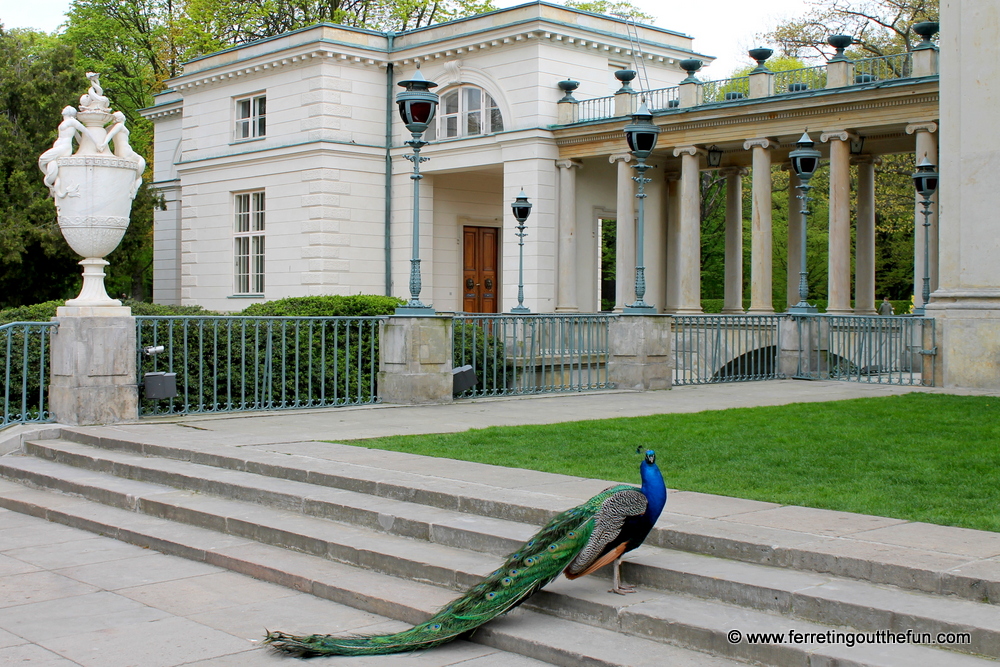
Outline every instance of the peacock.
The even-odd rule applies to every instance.
[[[502,566],[423,623],[395,634],[342,636],[320,635],[295,636],[280,632],[268,632],[264,641],[277,651],[300,657],[339,655],[357,656],[390,654],[434,647],[452,641],[516,607],[563,572],[570,580],[586,575],[613,562],[613,588],[609,591],[624,595],[635,590],[622,584],[620,570],[622,555],[642,545],[666,504],[667,490],[653,450],[646,450],[640,466],[641,488],[625,485],[612,486],[580,505],[560,513],[515,552],[507,556]]]

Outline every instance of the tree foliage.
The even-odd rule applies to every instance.
[[[645,12],[627,0],[566,0],[564,5],[571,8],[594,13],[606,14],[623,18],[633,19],[636,21],[650,23],[656,18]]]
[[[803,58],[831,58],[835,50],[827,44],[827,38],[833,34],[851,35],[856,42],[848,54],[857,57],[873,57],[910,51],[919,39],[912,29],[913,24],[923,21],[938,21],[940,0],[810,0],[811,9],[804,16],[781,23],[773,30],[763,35],[763,40],[780,45],[785,55]]]

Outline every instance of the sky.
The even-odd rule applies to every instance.
[[[769,0],[765,3],[757,3],[744,0],[707,0],[703,3],[697,2],[670,0],[633,0],[633,4],[655,17],[654,25],[694,37],[694,50],[706,55],[715,56],[718,60],[699,74],[702,79],[723,78],[737,68],[753,63],[746,54],[747,50],[759,45],[755,37],[782,20],[800,15],[808,10],[807,0]],[[6,28],[32,28],[48,32],[57,31],[71,0],[0,0],[0,20]],[[495,0],[495,4],[502,8],[520,4],[525,0]]]

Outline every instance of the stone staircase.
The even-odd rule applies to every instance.
[[[229,569],[409,623],[418,623],[494,567],[551,516],[604,488],[604,482],[321,443],[302,443],[296,448],[236,446],[213,434],[178,427],[170,437],[134,435],[111,427],[49,429],[45,439],[26,440],[21,451],[0,458],[0,506]],[[669,498],[667,512],[644,546],[629,557],[622,573],[640,592],[623,597],[608,593],[607,575],[555,581],[518,610],[479,629],[470,640],[557,665],[665,665],[719,667],[744,663],[789,666],[861,666],[986,665],[1000,655],[1000,608],[983,600],[1000,590],[1000,577],[974,557],[962,568],[949,559],[906,559],[877,541],[860,550],[851,540],[800,540],[770,528],[673,515]],[[848,645],[823,641],[831,633],[884,631],[970,634],[970,643],[941,646],[905,644]],[[815,634],[801,643],[750,643],[748,634],[790,632]],[[276,617],[272,628],[301,633],[324,632],[322,627],[288,628]],[[730,641],[733,629],[743,633],[742,641]]]

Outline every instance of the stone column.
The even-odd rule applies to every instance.
[[[138,416],[138,391],[136,381],[136,324],[129,307],[61,307],[57,309],[58,329],[52,333],[49,400],[49,408],[56,422],[72,425],[103,424],[137,420]]]
[[[801,182],[791,164],[785,164],[781,168],[789,173],[788,196],[787,269],[787,284],[786,305],[791,306],[800,302],[799,289],[801,266],[801,247],[804,217],[801,213],[802,203],[799,197],[801,192],[798,188]]]
[[[632,158],[628,152],[609,156],[610,162],[617,165],[617,180],[616,199],[617,203],[616,226],[616,293],[615,312],[621,312],[625,305],[633,303],[635,299],[634,284],[636,259],[635,183],[632,179],[632,170],[629,164]]]
[[[987,389],[994,392],[1000,389],[1000,266],[997,260],[996,240],[1000,231],[997,200],[1000,189],[1000,125],[996,121],[996,101],[1000,96],[1000,43],[996,38],[996,26],[1000,24],[1000,4],[975,0],[951,0],[941,4],[941,25],[945,27],[940,40],[940,186],[938,191],[940,224],[939,284],[926,307],[927,314],[935,318],[937,330],[936,382],[944,385]]]
[[[749,313],[756,314],[769,314],[774,312],[772,301],[772,199],[771,176],[771,156],[769,151],[777,145],[776,140],[765,138],[756,138],[744,142],[744,150],[752,150],[752,203],[751,264],[751,301]]]
[[[576,168],[580,167],[582,163],[572,160],[559,160],[555,163],[559,171],[559,213],[558,224],[559,228],[558,247],[558,284],[556,312],[578,312],[577,289],[577,272],[576,229],[577,225],[576,204]]]
[[[679,283],[678,300],[675,311],[680,314],[702,314],[700,299],[700,226],[701,222],[700,191],[700,156],[706,154],[705,150],[695,146],[676,147],[673,152],[675,157],[681,157],[680,203],[679,220]]]
[[[821,133],[821,142],[830,142],[829,245],[828,314],[851,314],[850,271],[851,230],[850,219],[850,133],[843,131]]]
[[[855,272],[854,315],[876,315],[875,269],[875,157],[868,155],[861,155],[852,159],[852,163],[857,165],[857,213],[855,237]]]
[[[379,395],[383,402],[407,404],[440,403],[451,402],[453,393],[452,360],[452,332],[453,322],[451,317],[392,317],[380,324],[380,350],[378,383]]]
[[[746,169],[741,167],[729,167],[720,171],[726,178],[725,261],[724,302],[723,314],[743,314],[743,284],[742,257],[743,253],[742,177],[748,173]]]
[[[916,308],[923,304],[924,251],[923,207],[921,203],[922,197],[915,193],[914,279],[914,304]],[[917,165],[926,157],[931,163],[938,164],[938,151],[936,135],[937,123],[916,123],[906,126],[907,134],[915,134],[915,160]],[[930,208],[929,250],[930,262],[930,288],[932,292],[938,288],[938,251],[939,243],[938,220],[938,192],[931,196],[933,202]]]
[[[666,183],[660,178],[661,170],[658,164],[651,164],[652,168],[646,172],[646,177],[651,179],[645,186],[646,198],[644,204],[645,229],[644,234],[644,255],[646,286],[645,302],[656,307],[661,312],[666,296],[665,292],[666,278],[666,227],[667,209],[669,205]]]
[[[664,302],[664,312],[674,312],[680,299],[680,206],[680,173],[676,172],[665,173],[667,196],[666,273],[666,296]]]

